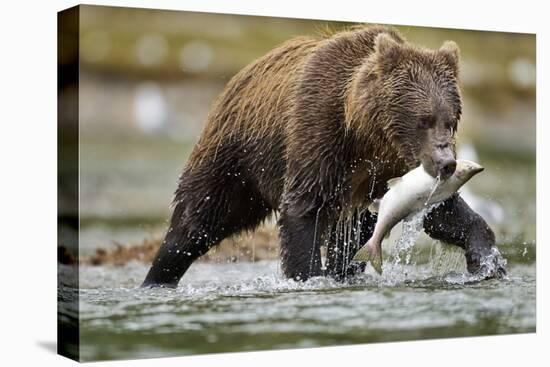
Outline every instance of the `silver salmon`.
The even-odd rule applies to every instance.
[[[401,177],[390,179],[387,184],[389,189],[382,199],[374,201],[369,207],[370,212],[378,212],[378,217],[372,237],[367,242],[356,254],[353,260],[357,261],[370,262],[378,273],[382,274],[382,265],[381,246],[383,239],[389,235],[392,228],[402,220],[412,216],[424,208],[447,199],[475,175],[484,170],[482,166],[474,162],[466,160],[457,160],[457,165],[454,174],[446,180],[442,181],[429,175],[421,165]]]

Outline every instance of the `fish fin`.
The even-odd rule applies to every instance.
[[[380,206],[381,199],[375,199],[368,207],[369,212],[374,213],[378,213]]]
[[[376,272],[380,275],[382,274],[382,260],[381,253],[378,253],[378,255],[374,257],[371,261],[371,263]]]
[[[371,244],[370,239],[355,255],[353,259],[355,261],[359,261],[368,263],[370,262],[375,270],[378,274],[382,274],[382,264],[381,249],[380,245]]]
[[[366,244],[358,250],[353,259],[353,261],[368,262],[370,258],[368,248],[368,244]]]
[[[392,178],[387,181],[388,188],[390,189],[396,185],[400,182],[401,182],[402,178],[403,177],[394,177],[396,178]]]

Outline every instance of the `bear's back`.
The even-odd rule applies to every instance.
[[[244,171],[273,206],[278,206],[284,183],[288,158],[296,148],[301,152],[299,157],[289,159],[309,159],[318,157],[319,149],[314,140],[318,134],[335,135],[334,144],[342,143],[337,137],[343,135],[344,95],[353,73],[372,51],[375,37],[383,31],[401,40],[392,28],[380,26],[355,27],[346,31],[320,37],[300,37],[290,40],[251,63],[232,78],[214,104],[208,117],[199,142],[195,147],[188,163],[189,168],[205,163],[216,166],[215,160],[219,157],[226,162],[231,161],[236,170]]]

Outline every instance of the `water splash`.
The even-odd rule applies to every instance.
[[[424,209],[403,221],[402,232],[393,249],[391,256],[395,264],[403,263],[409,266],[412,254],[412,250],[423,228],[423,221],[428,209]]]
[[[423,229],[424,218],[431,210],[439,205],[439,203],[427,206],[441,182],[441,178],[438,174],[434,185],[424,205],[424,208],[418,212],[407,218],[403,222],[402,229],[402,233],[400,237],[397,241],[390,255],[394,266],[402,263],[406,265],[410,264],[413,248],[417,240]]]
[[[311,274],[313,269],[315,256],[315,252],[317,248],[316,246],[317,236],[318,225],[319,215],[321,208],[319,208],[316,215],[315,219],[314,234],[313,243],[311,244],[311,248],[309,266],[309,273]]]
[[[335,237],[326,239],[325,245],[329,245],[328,241],[334,241],[335,243],[334,250],[338,252],[343,261],[342,268],[347,268],[350,264],[352,252],[352,247],[354,243],[359,244],[361,240],[360,236],[361,232],[360,219],[363,211],[357,209],[352,212],[343,212],[337,221],[334,227],[329,232],[333,231]]]
[[[436,181],[433,188],[428,197],[424,205],[426,208],[428,205],[428,204],[432,197],[439,185],[441,181],[441,177],[439,174],[436,178]]]
[[[503,269],[506,269],[507,261],[496,247],[492,247],[490,253],[481,260],[479,271],[475,274],[480,277],[480,280],[495,276],[504,279],[508,279],[507,273],[506,275]]]

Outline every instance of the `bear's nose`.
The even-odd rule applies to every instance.
[[[439,171],[440,178],[444,180],[452,176],[456,169],[456,160],[452,159],[442,163],[442,164]]]

